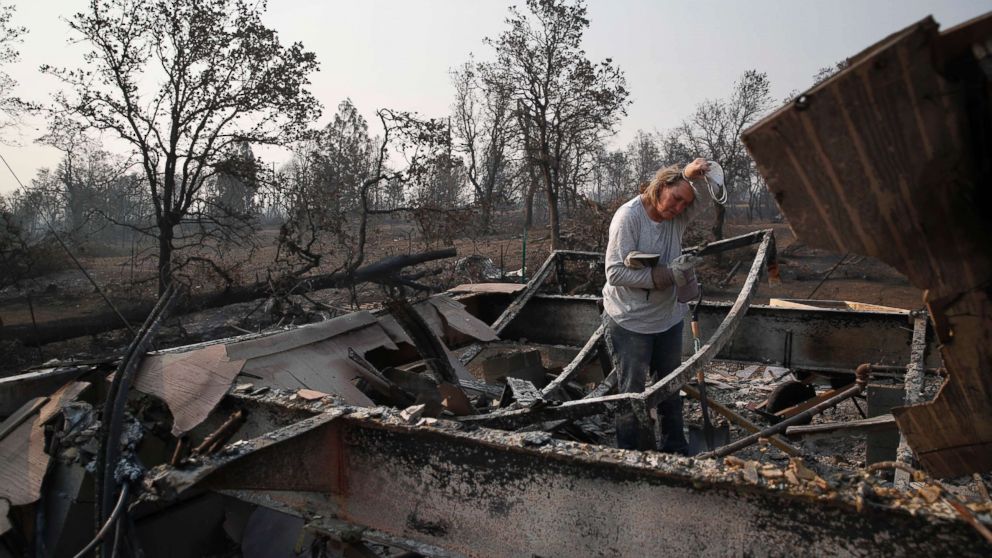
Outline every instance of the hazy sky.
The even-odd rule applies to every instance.
[[[638,129],[663,131],[680,123],[702,99],[725,96],[738,76],[751,68],[769,73],[775,99],[783,99],[790,91],[808,88],[817,70],[852,55],[890,33],[932,14],[944,29],[991,10],[992,0],[835,0],[829,1],[713,0],[707,1],[589,0],[590,28],[585,39],[586,50],[594,62],[609,56],[625,72],[632,102],[613,144],[625,144]],[[475,0],[270,0],[266,21],[279,32],[284,42],[301,41],[321,61],[320,73],[312,77],[312,90],[326,108],[320,125],[331,119],[339,101],[349,96],[371,123],[378,107],[417,111],[428,116],[443,116],[449,113],[452,97],[449,70],[463,63],[471,52],[483,60],[492,54],[482,38],[497,36],[505,26],[507,7],[524,1]],[[72,44],[64,18],[86,7],[86,0],[15,0],[15,23],[30,29],[21,48],[22,61],[7,70],[19,83],[19,95],[33,101],[46,102],[56,85],[51,78],[38,74],[39,64],[79,65],[84,47]],[[44,122],[31,120],[17,133],[8,133],[0,150],[26,184],[41,167],[55,167],[61,155],[57,151],[33,143],[44,131]],[[7,170],[0,166],[0,194],[17,186]]]

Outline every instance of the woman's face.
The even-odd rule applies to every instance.
[[[662,219],[673,219],[685,211],[689,204],[693,202],[695,194],[691,186],[685,180],[681,180],[673,186],[662,188],[657,202],[655,205],[655,210]]]

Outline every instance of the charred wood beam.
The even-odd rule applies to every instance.
[[[387,378],[371,363],[349,346],[348,351],[349,359],[357,365],[357,370],[361,376],[372,388],[397,406],[403,408],[413,404],[416,398],[402,389]]]
[[[51,399],[47,396],[41,396],[35,398],[29,406],[24,406],[12,415],[8,417],[0,423],[0,440],[2,440],[25,421],[30,418]]]
[[[512,396],[519,406],[526,407],[532,407],[544,403],[544,398],[542,394],[530,381],[510,376],[506,378],[507,382],[507,387],[512,394]]]
[[[502,394],[503,390],[500,386],[487,384],[481,381],[472,379],[472,380],[461,378],[459,384],[463,390],[470,391],[487,397],[494,400],[498,400]]]
[[[386,303],[390,313],[408,336],[409,336],[420,355],[431,369],[444,381],[457,386],[460,381],[451,363],[448,359],[443,344],[434,333],[424,319],[406,299],[397,299]]]
[[[526,288],[522,291],[518,295],[495,321],[491,325],[491,329],[499,336],[509,323],[513,321],[524,307],[538,291],[555,267],[557,259],[556,253],[552,252],[528,283]],[[473,343],[460,357],[461,362],[466,365],[474,359],[483,349],[483,343]]]
[[[489,414],[463,417],[459,420],[500,428],[512,428],[529,423],[580,417],[601,413],[619,404],[628,405],[636,412],[656,404],[681,388],[696,371],[711,361],[727,342],[731,339],[748,307],[756,289],[768,255],[773,250],[774,236],[770,231],[765,233],[743,287],[730,311],[705,345],[674,371],[639,394],[628,393],[566,402],[561,404],[535,409],[497,411]]]
[[[917,316],[914,320],[913,335],[911,343],[910,361],[906,368],[904,379],[905,393],[905,405],[910,406],[922,402],[922,389],[925,372],[924,363],[927,346],[927,313],[923,312],[921,316]],[[900,432],[900,439],[896,454],[896,461],[911,467],[914,458],[912,449],[910,448],[905,435]],[[896,487],[905,489],[909,487],[910,477],[908,473],[901,469],[896,469],[894,479]]]
[[[703,244],[683,249],[682,253],[692,254],[698,256],[703,256],[715,254],[755,244],[762,242],[766,235],[771,233],[772,229],[765,229],[718,241]]]
[[[733,336],[749,306],[757,287],[759,279],[765,267],[767,259],[774,250],[774,237],[772,231],[762,231],[763,238],[753,261],[748,275],[741,290],[727,315],[713,334],[699,350],[672,372],[648,388],[642,396],[646,401],[648,406],[656,405],[681,388],[700,369],[710,362]]]
[[[520,311],[540,289],[547,278],[554,269],[554,265],[557,259],[557,255],[553,252],[545,261],[528,283],[527,287],[519,293],[517,297],[497,319],[491,326],[494,332],[498,335],[503,331],[510,322],[516,318]]]
[[[518,315],[539,290],[552,271],[556,271],[563,276],[563,261],[568,259],[583,260],[603,260],[603,253],[569,250],[557,250],[551,253],[531,279],[527,285],[491,325],[491,327],[498,337]],[[460,359],[463,364],[467,364],[477,357],[483,348],[483,343],[475,343],[462,353]]]
[[[605,327],[601,324],[573,359],[564,367],[559,375],[541,390],[542,395],[546,398],[551,397],[593,356],[597,351],[604,334]]]
[[[29,324],[6,325],[0,328],[0,339],[18,340],[28,346],[42,345],[53,342],[110,331],[120,327],[121,318],[115,313],[108,312],[95,315],[57,320],[37,324],[37,331]],[[395,279],[397,272],[406,267],[440,259],[450,258],[456,255],[455,247],[416,254],[392,256],[360,268],[351,273],[341,272],[303,279],[294,291],[300,293],[329,288],[339,288],[363,282],[389,282]],[[175,315],[211,308],[252,301],[272,295],[272,286],[265,281],[250,285],[229,288],[223,292],[192,296],[176,307]],[[143,303],[120,308],[121,314],[128,320],[136,322],[143,320],[152,310],[154,303]]]

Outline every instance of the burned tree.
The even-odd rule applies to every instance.
[[[203,245],[202,233],[214,227],[180,227],[188,223],[199,225],[210,220],[205,189],[236,145],[283,144],[293,138],[319,114],[319,104],[306,88],[309,75],[318,68],[315,56],[298,43],[284,46],[276,33],[261,22],[265,4],[235,0],[138,2],[133,0],[92,1],[86,11],[75,14],[68,23],[80,42],[90,47],[84,68],[69,69],[46,66],[42,70],[60,79],[66,88],[56,96],[56,107],[76,118],[83,125],[123,140],[139,163],[154,205],[154,227],[141,231],[157,240],[160,292],[174,272],[186,262],[176,257],[183,248]]]
[[[584,2],[560,0],[527,0],[527,14],[513,7],[507,22],[509,28],[498,37],[487,41],[495,48],[497,57],[491,66],[504,79],[520,121],[526,157],[544,187],[549,207],[552,247],[560,248],[559,197],[568,186],[567,159],[585,151],[577,142],[591,142],[598,135],[612,130],[618,118],[624,115],[629,95],[623,73],[609,58],[597,64],[589,61],[581,45],[583,34],[589,25]]]
[[[453,127],[457,143],[456,149],[466,157],[465,165],[467,177],[473,188],[476,202],[481,211],[481,229],[487,232],[490,228],[493,206],[500,197],[500,183],[506,179],[512,137],[515,133],[510,92],[501,76],[489,74],[484,66],[480,77],[478,65],[468,61],[460,70],[453,72],[452,77],[455,88],[454,118]]]
[[[719,162],[725,173],[725,184],[731,197],[743,191],[751,192],[756,173],[756,169],[740,138],[743,131],[758,120],[772,105],[769,80],[767,74],[750,69],[738,79],[730,96],[724,99],[710,99],[699,104],[694,114],[677,129],[667,142],[673,152],[677,152],[682,158],[669,160],[675,162],[685,162],[692,159],[684,156],[690,151],[696,156],[702,156]],[[716,212],[712,230],[715,239],[722,239],[726,208],[714,202]]]
[[[22,36],[27,32],[27,28],[13,25],[12,21],[15,7],[6,5],[0,5],[0,67],[18,61],[20,52],[14,47],[22,41]],[[16,124],[23,112],[29,106],[12,92],[18,84],[9,74],[0,69],[0,119],[0,129]]]

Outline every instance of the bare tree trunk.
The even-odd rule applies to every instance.
[[[173,250],[172,242],[174,235],[173,225],[164,220],[164,218],[159,221],[159,228],[158,285],[158,292],[161,297],[165,290],[171,277],[171,257]]]
[[[715,241],[721,240],[724,238],[723,233],[724,222],[725,224],[726,208],[724,206],[714,202],[715,211],[716,209],[714,224],[711,230],[714,236]]]
[[[483,233],[489,233],[491,228],[492,212],[492,196],[491,194],[481,202],[481,208],[482,212],[481,217],[481,229]]]
[[[551,251],[560,249],[560,223],[558,202],[559,194],[553,182],[550,169],[545,166],[544,170],[547,201],[549,216],[549,225],[551,232]]]
[[[534,197],[537,190],[538,182],[533,164],[528,163],[528,172],[530,180],[526,193],[525,204],[525,218],[524,227],[529,230],[533,224],[533,213]]]

